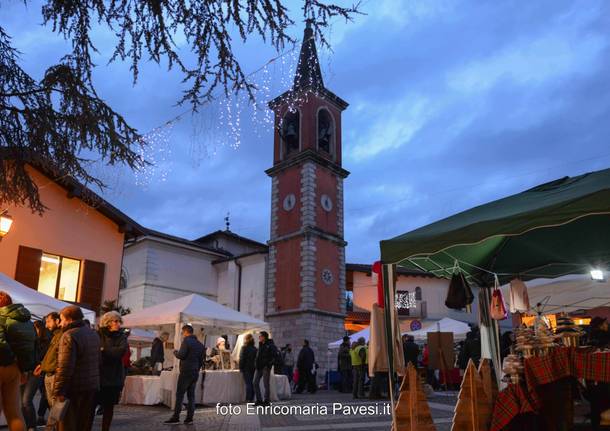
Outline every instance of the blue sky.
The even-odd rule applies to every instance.
[[[345,181],[345,221],[348,262],[370,263],[378,257],[378,242],[471,207],[565,175],[573,175],[610,166],[610,3],[602,1],[503,1],[369,0],[362,4],[363,14],[352,23],[334,22],[329,36],[333,51],[320,53],[326,86],[351,104],[343,116],[344,167],[352,173]],[[158,162],[153,170],[136,176],[122,170],[95,168],[110,186],[106,198],[145,226],[191,239],[224,227],[224,215],[230,211],[233,232],[264,242],[269,236],[270,180],[263,171],[272,164],[272,131],[259,112],[254,120],[250,111],[242,111],[238,137],[228,131],[226,103],[216,103],[193,117],[188,115],[163,131],[147,155]],[[181,95],[180,76],[154,64],[143,65],[139,82],[133,87],[127,64],[107,64],[113,40],[109,32],[97,29],[94,37],[100,52],[94,78],[101,96],[143,133],[151,130],[185,110],[174,105]],[[26,7],[19,1],[0,7],[0,20],[22,52],[23,67],[36,77],[68,51],[65,42],[41,24],[40,6],[34,1]],[[273,51],[256,40],[238,48],[245,70],[255,70],[275,55]],[[286,64],[271,67],[256,79],[271,83],[270,98],[280,93],[289,84],[292,55],[285,56]],[[299,1],[290,3],[297,19]],[[296,27],[293,34],[300,35],[303,29]]]

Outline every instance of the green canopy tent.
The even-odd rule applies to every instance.
[[[382,265],[387,266],[398,265],[402,267],[427,271],[441,277],[451,278],[456,262],[472,283],[482,286],[491,286],[496,275],[504,283],[517,276],[524,280],[539,278],[552,278],[568,274],[587,273],[594,268],[607,270],[610,259],[610,168],[574,177],[565,177],[505,198],[476,207],[380,243]],[[386,294],[391,293],[392,279],[383,283]],[[499,369],[498,357],[493,364]]]
[[[524,280],[538,278],[551,278],[574,273],[588,273],[594,266],[607,268],[610,261],[610,168],[574,177],[567,177],[541,185],[520,193],[476,207],[388,240],[381,241],[381,259],[384,264],[394,264],[413,269],[421,269],[442,277],[450,277],[456,260],[470,280],[480,285],[489,285],[493,280],[493,274],[497,274],[503,284],[518,275]]]

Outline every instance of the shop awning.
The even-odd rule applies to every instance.
[[[504,284],[516,275],[525,280],[537,278],[553,278],[568,274],[587,273],[594,267],[602,267],[607,270],[610,257],[610,168],[574,177],[565,177],[505,198],[476,207],[388,240],[380,241],[381,257],[384,264],[397,264],[403,267],[428,271],[438,276],[450,277],[456,261],[470,279],[481,285],[489,285],[491,278],[490,273],[496,273]]]

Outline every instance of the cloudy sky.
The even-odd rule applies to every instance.
[[[378,242],[471,207],[564,176],[610,167],[610,3],[603,1],[506,1],[368,0],[353,23],[334,22],[329,36],[333,51],[320,53],[327,87],[351,104],[343,116],[344,167],[351,172],[345,183],[345,219],[348,262],[369,263],[378,258]],[[263,171],[272,164],[272,131],[262,115],[243,110],[238,130],[228,126],[226,103],[217,103],[194,117],[187,115],[172,126],[158,130],[148,155],[158,162],[155,169],[135,176],[125,172],[101,170],[111,188],[106,194],[107,199],[147,227],[191,239],[223,227],[225,213],[230,212],[233,232],[265,242],[269,234],[270,180]],[[133,87],[127,64],[106,64],[112,49],[112,34],[96,30],[96,43],[101,52],[94,78],[100,94],[142,132],[150,132],[185,109],[174,106],[183,89],[178,75],[151,63],[142,67],[140,81]],[[23,67],[37,77],[68,49],[62,39],[41,26],[40,5],[15,1],[2,6],[0,19],[22,53]],[[274,97],[287,86],[293,55],[286,56],[258,78],[271,84]],[[274,56],[274,52],[255,41],[239,49],[245,70],[256,70]],[[298,1],[291,3],[295,19],[299,17]]]

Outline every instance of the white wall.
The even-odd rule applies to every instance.
[[[264,320],[266,254],[257,254],[236,260],[242,265],[241,290],[240,305],[239,310],[258,319]],[[218,302],[231,308],[238,309],[237,304],[239,280],[239,271],[237,266],[235,260],[214,264],[217,272],[218,286]]]
[[[219,256],[196,250],[190,249],[177,245],[160,242],[149,238],[145,238],[137,243],[126,247],[124,251],[123,267],[127,276],[126,288],[119,291],[119,298],[121,305],[128,307],[135,311],[193,293],[200,294],[213,300],[217,300],[217,289],[218,283],[216,271],[211,264]]]

